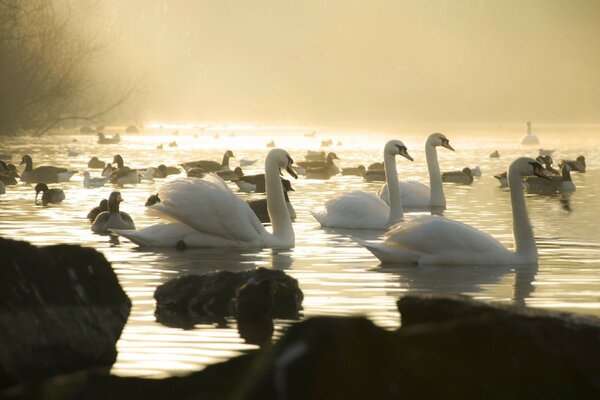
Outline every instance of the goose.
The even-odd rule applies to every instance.
[[[13,185],[17,185],[17,179],[19,176],[13,164],[7,165],[4,161],[0,160],[0,181],[6,186]]]
[[[51,203],[54,204],[58,204],[65,200],[65,194],[63,190],[58,188],[54,188],[50,189],[45,183],[38,183],[35,187],[36,195],[35,199],[35,203],[38,204],[38,196],[40,192],[43,192],[41,200],[43,207]]]
[[[335,153],[331,152],[326,155],[325,160],[317,161],[303,161],[296,163],[301,167],[305,169],[311,168],[324,167],[331,167],[329,168],[335,167],[334,160],[339,160],[338,156]]]
[[[469,167],[465,167],[460,171],[450,171],[442,173],[442,182],[446,182],[469,185],[472,184],[474,179],[472,171]]]
[[[215,173],[224,180],[227,181],[232,181],[237,179],[243,176],[244,174],[241,168],[242,167],[237,167],[232,171],[216,171]]]
[[[130,215],[124,212],[120,211],[120,204],[123,200],[120,192],[115,191],[110,194],[108,201],[108,211],[101,212],[94,220],[91,227],[93,232],[103,234],[109,233],[109,229],[122,229],[135,230],[135,225]]]
[[[403,212],[395,159],[395,155],[400,155],[412,161],[412,157],[408,153],[406,148],[400,140],[390,140],[384,147],[384,161],[385,171],[388,181],[388,185],[392,188],[390,206],[374,194],[360,191],[352,191],[338,195],[326,202],[324,211],[311,213],[323,227],[336,228],[369,229],[384,229],[400,221],[403,217]]]
[[[113,184],[123,185],[126,184],[138,184],[141,180],[137,170],[124,166],[124,161],[121,155],[118,154],[113,157],[113,163],[116,163],[118,167],[114,170],[110,176],[110,182]]]
[[[137,231],[115,229],[114,232],[141,246],[223,248],[267,248],[286,249],[293,248],[295,244],[295,237],[288,209],[286,205],[280,175],[280,169],[286,169],[295,179],[297,176],[291,167],[294,162],[285,150],[276,148],[269,151],[265,161],[267,205],[272,225],[272,234],[265,229],[247,203],[235,195],[223,180],[214,174],[207,174],[203,179],[193,179],[185,178],[172,181],[162,186],[159,191],[162,202],[147,208],[176,223],[154,225]]]
[[[109,163],[107,163],[105,168],[103,170],[101,175],[104,177],[110,177],[112,174],[116,169]]]
[[[521,144],[524,145],[535,145],[539,144],[539,140],[537,136],[532,134],[531,124],[528,120],[527,125],[527,135],[522,139]]]
[[[564,163],[561,169],[561,173],[557,175],[549,173],[546,166],[544,170],[548,179],[543,179],[536,177],[529,177],[525,180],[524,184],[527,192],[531,194],[549,195],[553,195],[557,193],[564,194],[574,192],[576,188],[573,182],[570,174],[571,168],[570,164]]]
[[[559,163],[559,167],[561,167],[566,163],[570,164],[571,170],[571,171],[585,173],[586,171],[586,163],[585,158],[582,154],[575,159],[577,160],[563,160]]]
[[[262,199],[252,200],[248,200],[247,202],[262,224],[263,223],[270,223],[270,218],[268,213],[267,204],[267,199]],[[296,214],[295,210],[290,202],[288,195],[288,191],[294,191],[289,180],[285,179],[282,179],[283,190],[286,203],[290,216],[292,222],[296,220]]]
[[[266,188],[265,183],[265,174],[257,174],[255,175],[245,175],[238,177],[238,179],[233,181],[238,187],[240,191],[248,193],[252,192],[259,193],[265,193]]]
[[[95,207],[91,210],[89,212],[87,215],[87,219],[91,221],[92,223],[95,219],[101,212],[108,211],[108,200],[106,199],[102,199],[97,207]]]
[[[567,163],[563,165],[562,170],[562,181],[559,190],[560,193],[563,194],[571,193],[576,191],[576,187],[572,180],[570,173],[571,169],[571,165]]]
[[[161,202],[161,200],[158,194],[159,193],[152,195],[151,194],[148,198],[145,204],[146,207],[148,207],[160,202]]]
[[[515,241],[515,251],[510,251],[492,236],[466,224],[435,215],[419,217],[394,227],[385,234],[385,239],[381,244],[354,238],[360,244],[364,246],[383,263],[409,264],[470,265],[536,264],[538,260],[538,254],[532,228],[528,216],[522,182],[523,177],[534,175],[547,179],[541,164],[530,158],[523,157],[515,160],[508,169],[508,173],[513,219],[513,233]]]
[[[318,161],[306,161],[298,163],[301,167],[305,169],[306,178],[311,179],[328,179],[332,176],[336,175],[340,172],[338,167],[335,164],[333,160],[339,159],[335,153],[329,153],[326,158],[326,162]]]
[[[201,168],[206,172],[213,172],[223,170],[230,170],[229,163],[229,158],[235,158],[231,150],[227,150],[224,154],[221,164],[215,161],[205,160],[196,161],[183,163],[182,165],[186,171],[192,168],[197,167]]]
[[[88,168],[98,169],[102,169],[105,168],[106,164],[105,162],[98,159],[98,157],[94,156],[93,156],[88,163]]]
[[[107,177],[97,177],[91,178],[90,173],[86,171],[86,172],[83,173],[84,178],[83,183],[84,188],[92,188],[101,187],[110,179]]]
[[[450,145],[449,140],[446,136],[440,133],[432,133],[425,142],[425,152],[430,184],[429,186],[416,181],[404,181],[400,182],[400,191],[402,198],[402,204],[405,209],[417,208],[418,209],[430,207],[445,209],[446,203],[436,148],[440,146],[452,151],[456,150]],[[388,189],[386,184],[379,190],[379,197],[389,204],[388,197]]]
[[[29,183],[56,183],[68,181],[77,171],[70,171],[65,168],[50,166],[41,166],[33,169],[33,162],[31,156],[27,155],[24,155],[20,164],[25,164],[25,169],[21,174],[21,181]]]
[[[359,167],[352,167],[342,168],[341,174],[345,176],[362,176],[367,172],[365,167],[362,165],[357,166]]]

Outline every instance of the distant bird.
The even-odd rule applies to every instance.
[[[118,185],[129,184],[136,184],[140,182],[140,177],[136,169],[132,169],[124,165],[124,161],[121,155],[118,154],[113,157],[113,163],[116,163],[118,167],[110,176],[110,182],[114,184],[120,184]]]
[[[495,150],[488,156],[491,158],[500,158],[500,153],[496,150]]]
[[[571,170],[572,171],[576,172],[585,173],[586,171],[586,163],[585,158],[582,154],[575,159],[577,160],[563,160],[559,163],[559,167],[561,167],[566,163],[570,164]]]
[[[229,158],[235,158],[231,150],[227,150],[224,154],[223,159],[221,163],[214,161],[208,160],[204,160],[188,162],[181,164],[186,170],[196,167],[202,168],[206,172],[213,172],[223,170],[230,170],[229,163]]]
[[[102,199],[99,204],[99,206],[93,208],[87,215],[87,219],[91,221],[92,223],[95,219],[101,212],[108,211],[108,200],[106,199]]]
[[[90,177],[90,173],[86,171],[86,172],[83,173],[84,178],[83,183],[84,188],[90,188],[101,187],[105,185],[105,183],[110,179],[107,177]]]
[[[107,137],[102,133],[98,133],[98,144],[115,144],[120,142],[120,136],[117,132],[113,137]]]
[[[384,170],[384,164],[381,162],[375,162],[371,164],[370,164],[367,169],[369,171]]]
[[[26,165],[25,169],[21,174],[21,181],[29,183],[56,183],[69,181],[68,180],[77,172],[68,170],[65,168],[50,166],[41,166],[33,169],[33,162],[31,156],[27,155],[23,155],[21,163]]]
[[[470,168],[466,167],[460,171],[451,171],[442,173],[442,182],[447,182],[470,185],[474,181],[473,174]]]
[[[255,164],[258,161],[255,159],[246,159],[244,158],[240,160],[239,164],[241,167],[248,166]]]
[[[266,144],[266,147],[269,148],[274,148],[276,146],[274,141],[272,140]]]
[[[171,147],[178,147],[177,143],[175,142],[177,141],[173,141],[169,143],[168,146]]]
[[[233,171],[216,171],[215,173],[224,180],[226,181],[230,181],[235,180],[243,176],[244,174],[241,168],[240,167],[236,167]]]
[[[332,145],[333,143],[334,142],[330,139],[325,140],[321,141],[321,147],[328,147]]]
[[[271,223],[270,218],[268,214],[267,205],[267,199],[258,199],[256,200],[248,200],[247,202],[250,207],[259,219],[261,223]],[[290,202],[288,195],[288,191],[294,191],[289,180],[283,178],[282,181],[284,196],[287,208],[290,215],[291,221],[295,221],[296,217],[296,213],[295,210]]]
[[[384,164],[381,162],[376,162],[371,164],[367,167],[367,171],[362,175],[365,181],[370,182],[386,182],[386,177],[384,168]]]
[[[93,232],[102,234],[109,233],[109,229],[124,229],[133,230],[135,229],[135,225],[131,217],[127,213],[120,211],[119,203],[123,201],[120,192],[115,191],[110,194],[108,201],[108,211],[101,212],[95,219],[91,228]]]
[[[493,176],[499,181],[500,184],[500,187],[503,188],[508,187],[507,172],[505,172],[501,173]]]
[[[187,170],[187,176],[190,177],[200,178],[204,177],[205,173],[205,172],[202,168],[198,167],[194,167]]]
[[[359,167],[352,167],[342,168],[342,170],[341,174],[347,176],[363,176],[366,172],[366,168],[362,165],[357,166]]]
[[[238,187],[240,191],[249,193],[252,192],[261,193],[265,193],[265,174],[257,174],[255,175],[245,175],[240,177],[236,180],[233,181]]]
[[[521,144],[526,145],[534,145],[539,144],[539,140],[537,136],[532,134],[531,124],[528,120],[527,125],[527,135],[522,139]]]
[[[326,157],[327,155],[325,151],[316,151],[308,150],[306,154],[305,155],[305,161],[309,161],[326,162]]]
[[[158,192],[157,194],[151,195],[148,198],[145,204],[146,207],[151,206],[157,203],[161,202],[161,200],[159,197]]]
[[[339,168],[335,165],[334,160],[340,159],[335,153],[331,152],[326,156],[326,161],[306,161],[298,162],[299,166],[305,169],[305,171],[307,178],[318,179],[329,179],[329,177],[335,175],[339,173]]]
[[[65,194],[63,190],[58,188],[54,188],[50,189],[45,183],[38,183],[35,188],[36,193],[35,202],[38,205],[38,196],[41,191],[43,193],[41,199],[43,207],[51,203],[54,204],[58,204],[65,200]]]
[[[106,164],[105,162],[98,159],[98,157],[94,156],[93,156],[88,163],[88,168],[98,169],[102,169],[105,168]]]
[[[159,144],[161,145],[156,146],[156,149],[162,150],[163,148],[163,144]]]

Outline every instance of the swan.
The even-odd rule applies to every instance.
[[[110,194],[108,201],[108,211],[106,211],[99,213],[93,222],[91,228],[93,232],[103,234],[109,233],[109,229],[135,229],[135,225],[130,215],[124,212],[120,211],[119,203],[123,201],[120,192],[115,191]]]
[[[389,206],[382,200],[375,195],[360,191],[352,191],[338,195],[328,201],[325,205],[325,210],[312,214],[323,227],[338,228],[369,229],[384,229],[403,219],[402,201],[399,189],[395,156],[400,155],[412,161],[412,157],[408,153],[406,148],[400,140],[391,140],[384,146],[384,164],[388,185],[392,188],[391,205]]]
[[[224,154],[221,164],[215,161],[207,160],[203,160],[183,163],[182,165],[186,171],[192,168],[196,167],[201,168],[206,172],[212,172],[224,170],[230,170],[229,163],[230,158],[236,158],[231,150],[227,150]]]
[[[412,181],[400,182],[400,190],[402,197],[402,204],[405,209],[412,208],[437,207],[446,208],[446,200],[444,194],[442,180],[438,160],[436,147],[442,146],[454,152],[454,150],[446,136],[440,133],[433,133],[428,138],[425,144],[425,151],[430,183],[430,188],[420,182]],[[379,196],[388,204],[388,189],[386,184],[380,189]]]
[[[50,203],[54,204],[58,204],[65,200],[65,194],[63,190],[58,188],[54,188],[50,189],[45,183],[38,183],[35,188],[36,194],[35,203],[38,204],[38,196],[41,191],[42,193],[42,205],[45,206]]]
[[[531,124],[528,120],[527,125],[527,135],[522,139],[521,144],[524,145],[535,145],[539,144],[539,140],[537,136],[532,134]]]
[[[50,166],[41,166],[33,169],[33,162],[31,156],[27,155],[24,155],[20,164],[26,164],[25,169],[21,174],[21,181],[29,183],[56,183],[68,181],[75,173],[75,171],[70,171],[65,168]]]
[[[298,178],[292,168],[293,161],[286,151],[278,148],[269,151],[265,163],[266,186],[268,209],[272,224],[272,234],[265,229],[246,202],[235,195],[223,180],[214,174],[208,174],[203,178],[174,180],[162,186],[158,192],[162,201],[148,209],[172,221],[178,221],[173,223],[155,225],[136,231],[115,229],[114,232],[141,246],[169,247],[238,248],[260,247],[288,249],[295,246],[295,237],[289,213],[286,205],[280,175],[280,169],[286,169],[294,178]]]
[[[84,178],[83,180],[83,184],[84,188],[90,188],[101,187],[110,179],[107,177],[97,177],[91,178],[90,173],[86,171],[86,172],[83,173]]]
[[[533,175],[547,179],[543,166],[533,159],[523,157],[516,160],[509,166],[508,173],[513,219],[513,232],[515,244],[515,251],[510,251],[492,236],[466,224],[437,216],[423,216],[396,226],[387,232],[385,242],[375,243],[354,238],[359,243],[363,245],[383,263],[413,264],[468,265],[487,265],[530,264],[537,263],[538,255],[532,228],[528,216],[522,182],[523,177]]]

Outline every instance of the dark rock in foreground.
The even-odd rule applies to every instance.
[[[296,324],[273,346],[215,365],[186,377],[158,380],[112,377],[93,378],[70,383],[70,395],[62,398],[160,399],[164,398],[241,399],[568,399],[600,399],[600,323],[598,319],[510,306],[492,306],[460,297],[409,296],[400,300],[400,308],[408,322],[396,332],[380,329],[365,318],[317,317]],[[63,386],[50,393],[68,393]]]
[[[0,388],[20,383],[27,383],[74,371],[99,368],[107,371],[116,359],[117,352],[115,346],[129,314],[131,303],[119,284],[116,276],[109,263],[102,254],[92,249],[73,245],[60,245],[44,247],[37,247],[25,242],[0,238],[0,253],[2,257],[0,268]]]
[[[273,303],[270,317],[275,318],[298,319],[303,298],[303,294],[298,285],[297,280],[287,275],[282,271],[263,268],[257,269],[238,272],[222,271],[200,275],[189,275],[174,279],[158,287],[154,294],[156,301],[156,316],[158,321],[166,325],[190,327],[197,323],[222,322],[227,316],[236,316],[235,302],[238,291],[243,285],[250,281],[260,282],[266,280],[270,281],[273,294]]]

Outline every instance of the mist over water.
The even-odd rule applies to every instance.
[[[446,133],[457,152],[438,149],[441,171],[480,166],[483,175],[470,186],[444,184],[448,207],[444,216],[470,224],[496,237],[508,248],[512,248],[511,211],[508,191],[499,188],[493,175],[503,171],[512,160],[523,155],[536,157],[539,147],[555,149],[555,161],[584,154],[588,163],[586,174],[572,174],[577,190],[570,199],[571,212],[564,211],[560,196],[527,195],[527,204],[540,254],[539,266],[516,270],[512,267],[438,267],[380,266],[378,260],[349,237],[378,238],[378,232],[322,229],[309,213],[320,209],[332,196],[351,190],[377,191],[381,183],[366,183],[361,177],[335,175],[329,181],[301,179],[291,181],[295,190],[290,197],[298,216],[294,225],[297,246],[290,251],[190,249],[183,251],[167,249],[141,249],[124,239],[115,240],[92,233],[85,214],[116,187],[83,189],[81,175],[74,176],[70,182],[53,185],[65,189],[67,199],[60,206],[35,206],[33,185],[24,184],[8,187],[7,194],[0,196],[0,236],[31,241],[38,245],[73,243],[97,248],[111,261],[125,290],[133,302],[133,309],[118,345],[119,357],[113,368],[114,374],[159,377],[193,371],[255,347],[244,343],[237,331],[235,319],[228,320],[225,326],[198,325],[189,330],[167,327],[155,322],[153,292],[158,285],[178,276],[221,270],[237,271],[261,266],[283,270],[298,280],[305,297],[302,318],[318,315],[366,315],[379,325],[393,330],[400,325],[396,302],[400,295],[413,292],[462,293],[487,301],[518,304],[600,315],[600,279],[597,272],[600,265],[600,236],[595,223],[599,203],[600,185],[598,140],[588,135],[595,128],[585,126],[572,129],[567,138],[565,127],[533,129],[541,141],[540,146],[525,147],[520,144],[525,128],[519,130],[459,128]],[[423,145],[428,133],[348,134],[341,131],[329,132],[317,131],[316,137],[305,137],[303,128],[239,130],[180,128],[177,135],[164,128],[148,128],[138,135],[121,134],[121,144],[99,146],[95,136],[73,135],[45,136],[34,141],[26,137],[6,138],[0,145],[0,154],[12,154],[12,162],[18,163],[22,154],[32,154],[34,165],[58,165],[85,171],[92,154],[108,162],[118,152],[132,168],[145,168],[163,163],[170,165],[197,159],[220,160],[225,150],[231,149],[236,157],[230,164],[234,168],[243,158],[258,160],[253,166],[244,168],[246,174],[262,172],[269,140],[289,151],[296,162],[302,160],[307,150],[334,150],[339,156],[338,166],[345,167],[380,161],[383,144],[392,138],[404,141],[415,161],[397,160],[399,177],[429,183]],[[147,213],[143,202],[165,182],[180,177],[176,175],[118,188],[125,200],[120,207],[132,216],[138,229],[163,221]],[[276,337],[293,321],[275,320]],[[332,147],[320,148],[321,140],[333,140]],[[495,149],[502,155],[498,160],[488,156]],[[238,193],[243,198],[258,198],[262,195]],[[72,158],[67,155],[68,149],[80,154]],[[108,127],[108,134],[122,129]],[[166,146],[176,140],[178,147]]]

